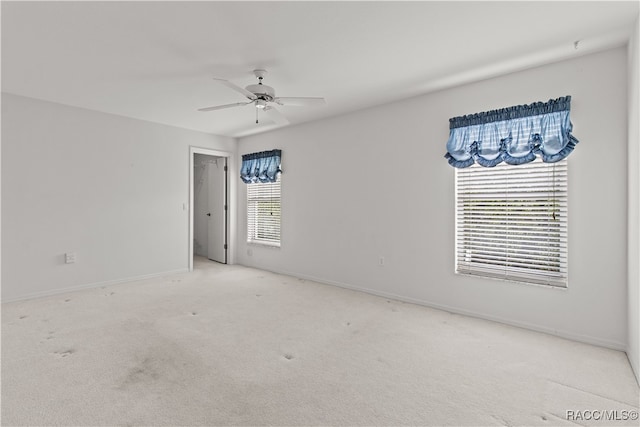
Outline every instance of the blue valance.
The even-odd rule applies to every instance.
[[[282,173],[281,166],[281,150],[272,150],[248,154],[242,156],[241,178],[245,183],[268,182],[275,182],[277,179],[277,174]]]
[[[464,168],[476,163],[486,167],[492,167],[502,162],[513,165],[531,162],[539,155],[544,162],[556,162],[565,158],[572,152],[578,141],[571,133],[572,125],[569,115],[571,97],[567,96],[545,102],[538,102],[528,105],[522,105],[453,118],[450,119],[450,133],[445,157],[451,165],[457,168]]]

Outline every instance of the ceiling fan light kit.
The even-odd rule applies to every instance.
[[[265,69],[257,69],[252,71],[258,80],[257,84],[248,85],[244,89],[227,80],[216,78],[214,80],[245,96],[250,101],[202,108],[197,110],[203,112],[229,108],[251,104],[255,104],[256,110],[256,123],[258,123],[258,110],[265,111],[270,118],[277,124],[288,124],[289,122],[279,111],[268,103],[273,103],[284,106],[310,106],[323,105],[326,103],[324,98],[314,97],[276,97],[274,88],[270,86],[263,84],[262,81],[267,72]]]

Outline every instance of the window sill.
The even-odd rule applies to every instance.
[[[276,249],[280,249],[281,245],[280,243],[267,242],[255,241],[247,241],[247,244],[253,246],[258,246],[263,247]]]
[[[472,278],[476,278],[495,281],[508,282],[521,285],[529,286],[533,286],[547,288],[564,291],[568,290],[568,284],[564,285],[552,285],[543,283],[529,282],[522,280],[518,280],[514,278],[495,277],[488,275],[476,274],[467,272],[455,271],[455,274],[459,276],[463,276]]]

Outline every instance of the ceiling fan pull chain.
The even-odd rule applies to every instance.
[[[255,107],[256,115],[256,124],[258,124],[258,110],[260,109],[256,108]]]

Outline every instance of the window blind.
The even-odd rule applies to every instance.
[[[567,160],[554,163],[545,163],[537,161],[515,167],[503,163],[489,169],[475,165],[462,169],[456,169],[456,271],[460,273],[485,276],[517,281],[563,287],[567,285]]]
[[[281,203],[281,179],[279,175],[275,182],[263,182],[251,183],[247,185],[247,242],[258,243],[275,246],[280,246]]]

